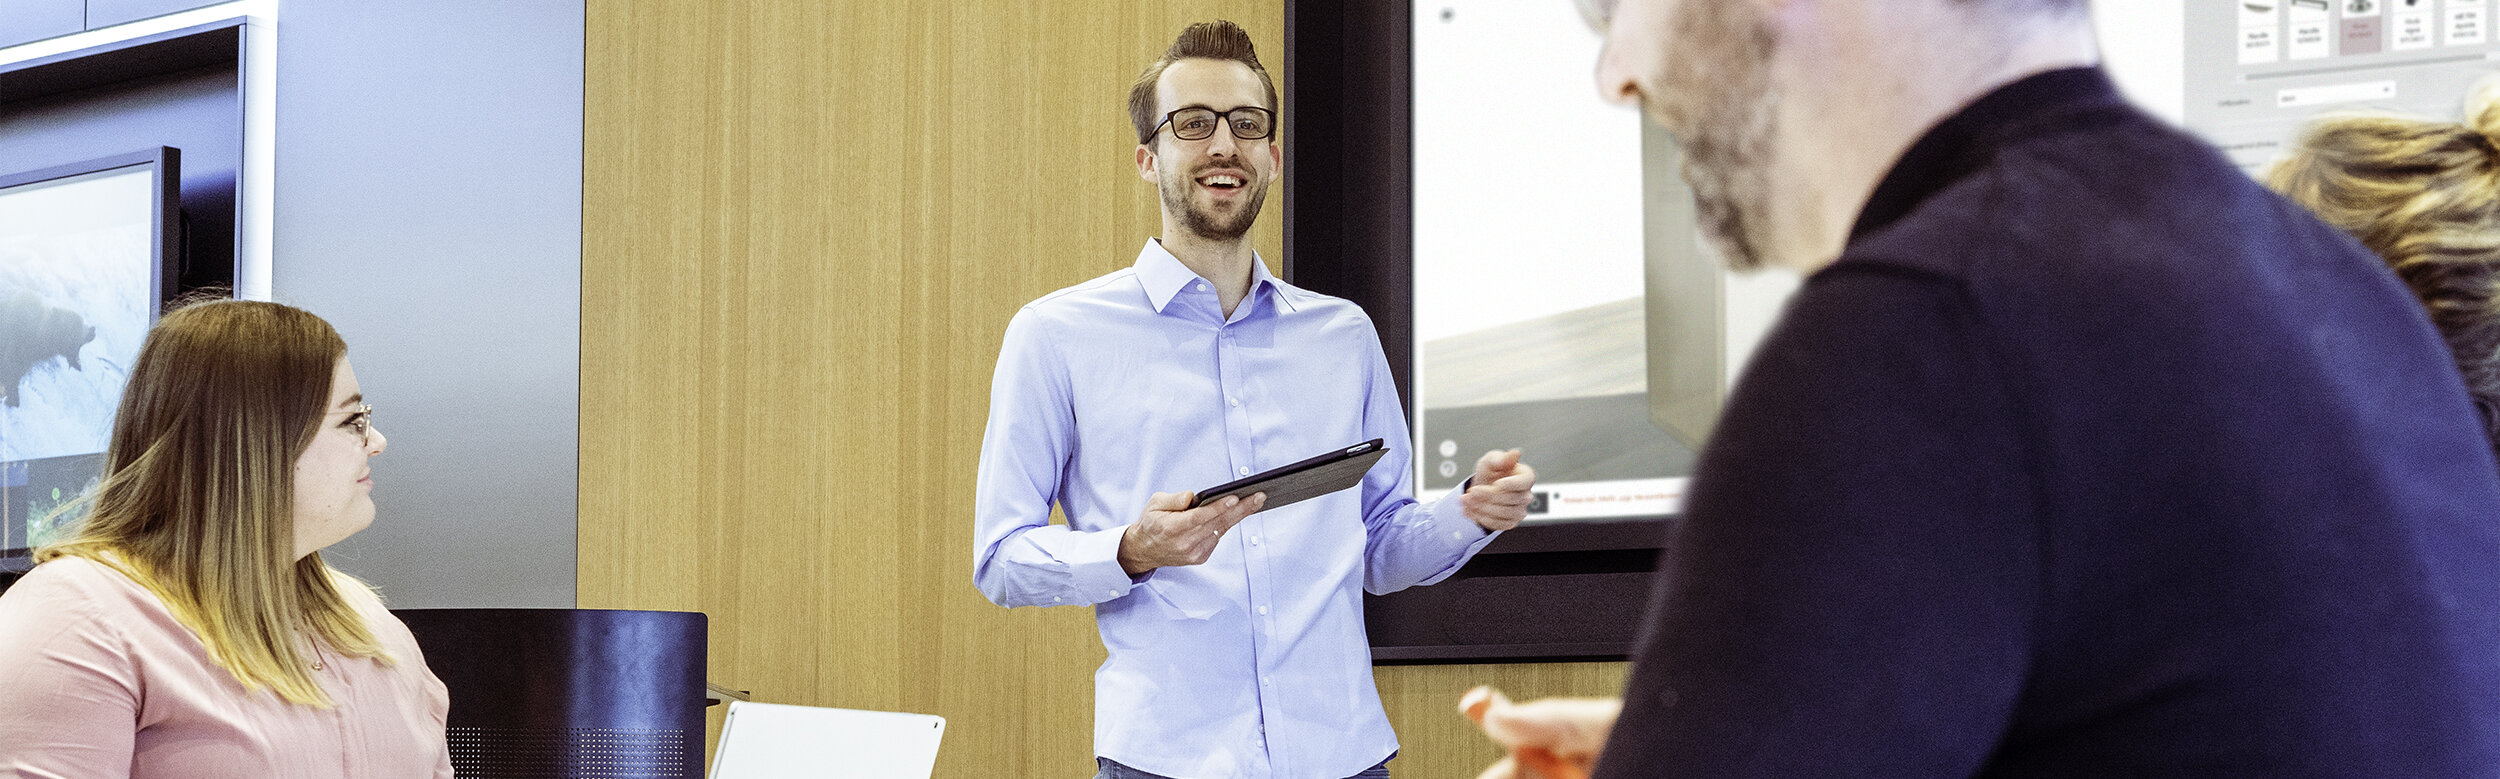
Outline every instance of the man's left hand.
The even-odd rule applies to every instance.
[[[1516,527],[1525,519],[1535,479],[1534,469],[1520,461],[1520,449],[1487,452],[1476,464],[1470,487],[1461,497],[1463,514],[1487,531],[1502,531]]]

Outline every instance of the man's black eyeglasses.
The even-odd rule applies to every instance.
[[[1184,108],[1168,113],[1157,129],[1169,124],[1175,138],[1182,140],[1202,140],[1212,137],[1219,126],[1228,126],[1234,138],[1242,140],[1258,140],[1270,137],[1274,127],[1274,116],[1272,112],[1260,107],[1244,106],[1221,112],[1202,107]]]

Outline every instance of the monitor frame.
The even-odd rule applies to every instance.
[[[1320,0],[1288,0],[1285,11],[1282,135],[1297,151],[1284,157],[1284,277],[1293,284],[1355,302],[1372,318],[1409,420],[1419,407],[1409,381],[1416,346],[1413,337],[1412,13],[1408,4],[1339,3]],[[1506,532],[1441,583],[1365,598],[1365,616],[1374,664],[1620,661],[1630,655],[1639,619],[1653,594],[1649,579],[1681,513],[1533,524]]]
[[[148,316],[150,326],[161,315],[163,303],[178,290],[181,257],[180,202],[180,149],[162,146],[19,172],[0,173],[0,192],[76,177],[143,166],[152,173],[149,198],[154,228],[149,241],[151,273]],[[28,546],[0,546],[0,575],[21,572],[32,567],[30,538]]]

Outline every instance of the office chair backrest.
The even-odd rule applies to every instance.
[[[464,779],[701,779],[704,728],[706,615],[686,612],[547,609],[395,609],[417,638],[429,667],[450,689],[448,735],[455,772]]]

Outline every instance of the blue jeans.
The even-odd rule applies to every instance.
[[[1098,772],[1093,779],[1172,779],[1132,768],[1106,758],[1098,757]],[[1397,755],[1393,752],[1391,756],[1373,767],[1360,772],[1346,779],[1389,779],[1390,775],[1388,764]]]

